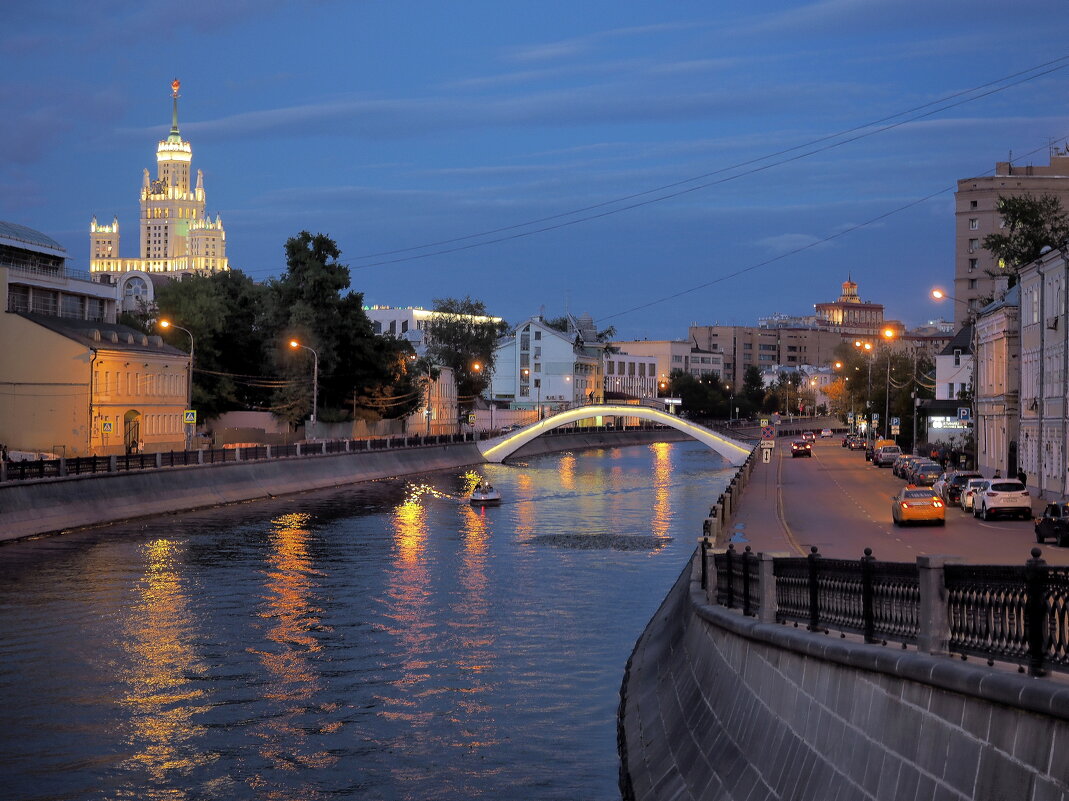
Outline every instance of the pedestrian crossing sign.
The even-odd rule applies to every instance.
[[[183,414],[183,422],[186,424],[196,424],[196,410],[185,410]]]
[[[113,422],[109,421],[101,421],[101,432],[104,434],[109,434],[113,432]]]

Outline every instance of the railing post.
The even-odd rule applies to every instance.
[[[3,482],[7,481],[7,461],[0,459],[0,482]]]
[[[725,559],[725,606],[728,608],[734,608],[734,556],[735,558],[734,544],[729,544],[728,548],[724,555]]]
[[[162,452],[157,451],[155,454],[155,466],[157,469],[162,468]]]
[[[267,444],[265,445],[266,451],[266,458],[271,460],[272,456],[272,446],[271,444]]]
[[[299,443],[296,443],[296,456],[300,456],[302,455],[301,448],[301,443],[297,442]]]
[[[325,439],[322,443],[321,449],[321,453],[324,455],[328,454],[327,453],[327,442]]]
[[[875,643],[874,600],[873,577],[875,559],[872,555],[872,549],[867,547],[864,550],[864,555],[861,559],[862,603],[862,614],[864,634],[865,643]]]
[[[61,456],[58,461],[59,461],[58,468],[58,476],[63,477],[67,476],[66,458]]]
[[[742,581],[742,593],[743,597],[742,606],[743,615],[748,616],[752,615],[750,571],[750,564],[754,558],[751,547],[747,544],[741,557]]]
[[[776,601],[776,593],[774,569],[774,556],[769,553],[758,553],[759,597],[758,619],[762,623],[774,623],[778,609]]]
[[[1046,606],[1047,564],[1041,557],[1041,550],[1034,546],[1031,550],[1031,558],[1026,562],[1025,575],[1026,591],[1025,616],[1029,657],[1029,673],[1033,676],[1042,676],[1047,673],[1043,666],[1046,648],[1046,635],[1047,623]]]
[[[936,655],[946,655],[949,651],[950,626],[944,568],[946,564],[961,561],[953,557],[934,555],[917,556],[919,601],[918,640],[918,652]]]
[[[197,449],[197,464],[203,465],[204,461],[204,449]]]
[[[707,591],[708,585],[708,569],[707,560],[710,546],[710,542],[708,536],[703,536],[700,541],[700,557],[701,561],[700,568],[700,586]]]
[[[809,588],[810,631],[817,631],[820,627],[819,600],[819,589],[818,585],[819,575],[819,562],[821,558],[817,546],[811,546],[811,552],[807,557]]]
[[[108,470],[109,473],[116,473],[118,470],[118,460],[117,455],[109,455]]]

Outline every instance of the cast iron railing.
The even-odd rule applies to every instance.
[[[1069,672],[1069,568],[1047,566],[1036,547],[1025,566],[995,566],[925,561],[925,569],[938,578],[926,602],[922,589],[921,563],[877,562],[869,548],[859,560],[824,559],[814,546],[807,558],[774,558],[752,553],[748,546],[741,554],[732,547],[712,555],[712,571],[701,570],[702,582],[715,581],[716,603],[768,621],[791,622],[817,632],[836,631],[861,635],[869,643],[893,641],[917,645],[942,642],[946,652],[1019,663],[1035,676],[1051,670]],[[704,562],[708,547],[703,541],[701,551]],[[762,581],[770,582],[775,586],[762,589]],[[762,609],[762,598],[770,608]]]

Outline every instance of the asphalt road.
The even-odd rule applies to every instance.
[[[863,452],[841,448],[841,436],[815,441],[812,458],[793,458],[790,452],[790,440],[781,439],[776,447],[783,518],[794,542],[806,552],[815,544],[823,556],[831,558],[859,558],[868,546],[881,561],[912,561],[920,554],[954,555],[976,564],[1023,564],[1030,556],[1030,549],[1037,545],[1032,521],[1000,519],[984,522],[952,506],[947,508],[945,526],[924,525],[894,526],[891,516],[891,497],[901,489],[904,481],[894,476],[890,468],[876,468],[866,461]],[[1039,547],[1049,564],[1069,565],[1069,547],[1061,548],[1049,542]],[[1042,509],[1042,504],[1034,499],[1033,510]]]

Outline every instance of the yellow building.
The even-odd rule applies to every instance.
[[[156,155],[158,176],[152,181],[148,169],[144,170],[140,198],[140,250],[137,258],[121,258],[119,223],[116,216],[111,224],[99,224],[95,216],[90,224],[90,272],[113,274],[135,271],[176,274],[194,272],[216,272],[229,269],[224,228],[218,214],[213,221],[206,211],[206,199],[202,172],[197,170],[195,186],[191,180],[191,144],[182,139],[178,126],[178,102],[180,82],[176,79],[172,83],[172,127],[167,138],[159,142]]]
[[[66,269],[66,249],[45,235],[23,226],[0,222],[0,298],[4,310],[0,321],[0,441],[11,451],[43,452],[71,456],[183,449],[185,437],[183,422],[191,364],[189,354],[165,344],[162,339],[116,323],[116,286],[94,281],[90,274]]]

